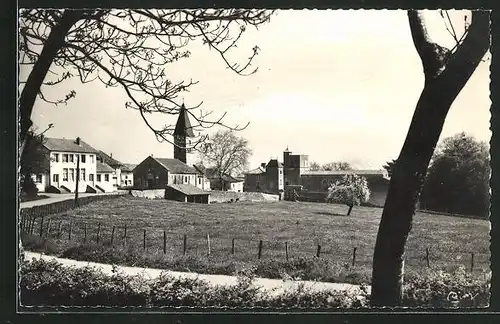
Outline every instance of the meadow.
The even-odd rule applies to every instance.
[[[209,205],[184,203],[165,200],[150,200],[126,196],[107,201],[97,201],[73,210],[45,217],[44,226],[50,221],[50,231],[44,240],[24,234],[24,247],[29,250],[42,250],[65,257],[83,260],[131,265],[149,266],[174,270],[210,273],[230,274],[245,268],[252,268],[258,275],[268,277],[286,277],[360,283],[370,283],[373,250],[382,209],[370,207],[355,207],[350,216],[346,216],[347,207],[342,205],[286,201],[222,203]],[[489,222],[485,220],[462,218],[416,212],[407,247],[405,269],[410,276],[426,271],[441,270],[451,272],[461,267],[480,275],[489,272]],[[210,256],[208,252],[207,233],[210,241]],[[257,253],[262,240],[261,258]],[[61,229],[60,238],[57,232],[59,223]],[[186,250],[184,255],[184,235],[186,239]],[[285,244],[288,248],[288,261],[286,257]],[[40,222],[33,232],[38,233]],[[69,227],[71,227],[71,240],[69,240]],[[317,258],[319,244],[320,254]]]

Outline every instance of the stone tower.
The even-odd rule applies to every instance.
[[[192,153],[190,147],[191,142],[190,138],[195,137],[194,132],[189,119],[188,112],[183,103],[182,104],[179,115],[173,135],[174,137],[174,158],[179,160],[185,163],[190,166],[192,166],[194,162]]]

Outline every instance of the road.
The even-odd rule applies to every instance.
[[[39,193],[46,196],[50,197],[48,198],[31,201],[23,202],[20,203],[20,209],[27,208],[54,203],[57,202],[67,200],[74,199],[74,193],[63,194],[51,193]],[[118,192],[104,193],[79,193],[79,198],[88,196],[105,195],[114,195],[126,192],[116,191]]]
[[[309,281],[293,281],[289,280],[285,281],[277,279],[256,278],[254,282],[255,286],[259,286],[271,294],[280,294],[287,290],[298,287],[301,283],[304,284],[304,288],[313,291],[336,290],[356,291],[360,291],[360,287],[356,285],[343,283],[333,283]],[[119,266],[118,269],[127,275],[141,275],[147,278],[154,279],[159,277],[162,272],[179,279],[184,278],[199,279],[207,282],[212,285],[234,285],[238,282],[236,276],[220,275],[214,275],[191,273],[171,271],[159,269]],[[54,259],[65,266],[83,267],[88,266],[99,269],[106,274],[112,274],[112,265],[99,263],[79,261],[68,259],[54,257],[31,252],[25,251],[25,260],[39,259],[50,260]],[[368,287],[368,294],[370,291],[370,287]]]

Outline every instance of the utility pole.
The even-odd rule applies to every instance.
[[[76,182],[75,195],[75,199],[74,203],[75,207],[78,207],[78,191],[80,175],[80,155],[78,154],[76,154],[76,160],[77,164],[76,171]]]

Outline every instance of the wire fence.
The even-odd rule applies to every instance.
[[[251,260],[269,259],[287,261],[300,257],[329,258],[348,267],[352,267],[372,264],[373,250],[353,244],[336,246],[317,244],[303,245],[293,241],[279,240],[246,239],[195,232],[182,234],[158,228],[143,228],[121,225],[106,224],[91,222],[62,220],[45,216],[37,217],[30,215],[21,218],[20,226],[21,232],[47,239],[63,240],[69,242],[95,244],[117,248],[125,248],[152,253],[160,253],[180,256],[193,255],[210,257],[229,258]],[[453,252],[429,247],[405,251],[405,266],[410,267],[427,268],[431,269],[462,265],[472,272],[477,269],[488,269],[490,265],[490,253],[475,251]]]

